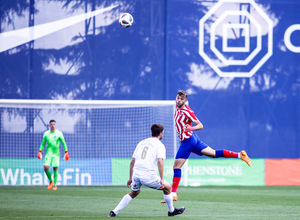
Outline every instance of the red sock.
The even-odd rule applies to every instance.
[[[223,150],[224,157],[227,158],[238,158],[238,153],[226,150]]]
[[[181,179],[181,177],[173,177],[172,192],[176,193]]]

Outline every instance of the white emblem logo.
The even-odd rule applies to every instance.
[[[108,7],[97,10],[68,18],[47,23],[21,29],[2,33],[0,35],[0,53],[2,52],[37,39],[63,29],[90,18],[93,17],[117,7],[117,4],[112,6]]]
[[[252,77],[264,63],[272,56],[273,50],[273,23],[261,8],[252,0],[221,0],[213,6],[199,22],[199,53],[203,58],[214,70],[220,77]]]

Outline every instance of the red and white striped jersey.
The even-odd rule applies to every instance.
[[[187,139],[192,136],[192,131],[185,131],[184,133],[184,126],[188,124],[191,125],[193,121],[194,123],[198,120],[193,110],[187,105],[184,108],[180,109],[176,108],[174,115],[175,124],[176,130],[181,141],[185,139]]]

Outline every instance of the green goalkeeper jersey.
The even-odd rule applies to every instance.
[[[42,151],[44,147],[46,142],[47,142],[46,154],[51,154],[55,155],[60,156],[60,141],[62,144],[65,152],[66,150],[67,152],[67,146],[63,135],[62,132],[56,129],[53,133],[49,130],[44,133],[43,139],[41,144],[39,150]]]

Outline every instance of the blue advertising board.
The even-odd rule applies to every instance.
[[[109,185],[112,183],[111,176],[111,159],[98,159],[71,159],[67,162],[62,160],[60,161],[60,165],[58,171],[59,172],[58,176],[57,185],[103,185]],[[43,165],[43,161],[36,158],[34,159],[0,159],[0,185],[26,185],[30,186],[39,185],[48,185],[49,181],[44,171]],[[52,168],[50,168],[52,175],[53,173]]]
[[[213,149],[228,149],[234,151],[246,150],[252,158],[300,158],[300,2],[296,0],[234,0],[206,1],[167,0],[87,1],[53,1],[49,0],[19,1],[2,1],[0,11],[0,99],[44,99],[109,100],[174,100],[178,90],[183,89],[189,93],[189,104],[205,128],[195,133]],[[130,12],[134,18],[133,26],[127,28],[121,27],[118,22],[119,15],[123,12]],[[1,112],[0,131],[1,137],[18,134],[3,129],[3,121],[8,120]],[[9,146],[1,144],[0,149],[9,148]],[[36,156],[34,151],[28,157]],[[28,129],[22,133],[30,132]]]

